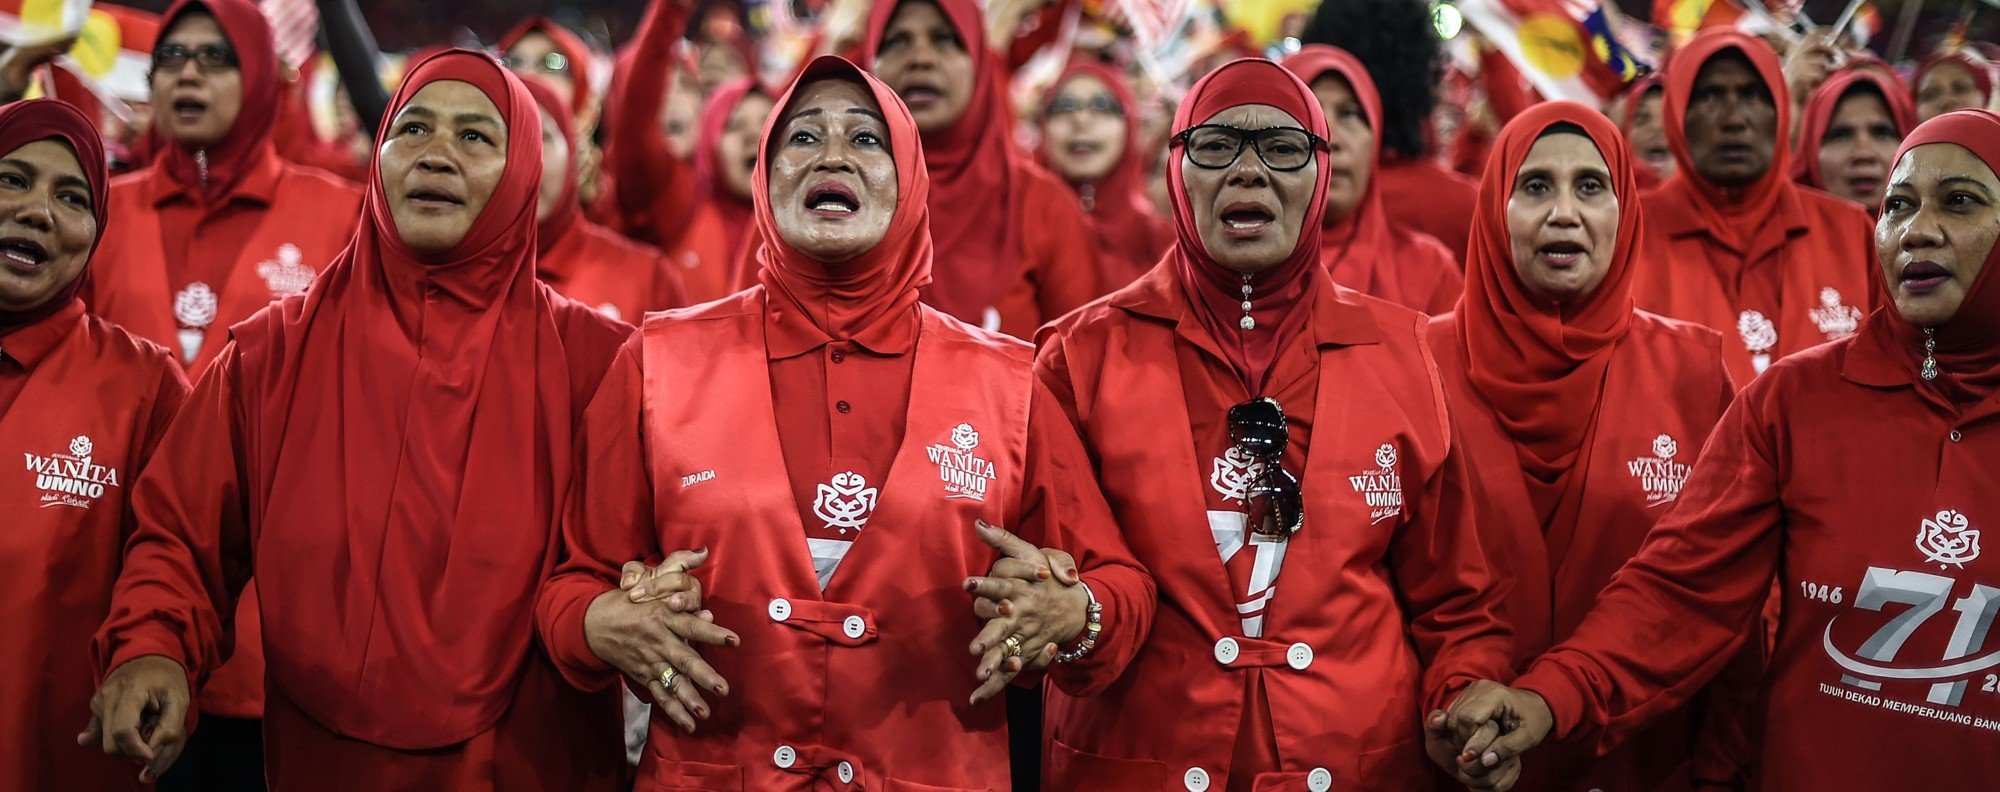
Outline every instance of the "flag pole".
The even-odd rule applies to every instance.
[[[1922,0],[1905,0],[1900,18],[1889,48],[1889,59],[1891,63],[1901,62],[1906,54],[1922,5]]]

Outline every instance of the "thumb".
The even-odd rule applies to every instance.
[[[628,590],[635,585],[645,576],[647,569],[646,565],[638,561],[629,561],[622,566],[621,573],[620,588]]]
[[[101,722],[97,715],[93,713],[86,727],[77,737],[78,746],[87,746],[94,742],[101,731]]]
[[[1480,763],[1487,767],[1497,767],[1523,754],[1540,742],[1540,736],[1530,734],[1527,729],[1517,728],[1494,740],[1480,757]]]

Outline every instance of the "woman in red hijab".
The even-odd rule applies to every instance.
[[[9,634],[0,651],[0,789],[130,790],[132,770],[68,738],[94,687],[87,652],[91,634],[109,611],[112,590],[134,522],[126,494],[188,392],[186,380],[166,350],[87,313],[80,297],[105,217],[107,182],[103,149],[92,122],[66,103],[35,99],[0,107],[0,445],[25,456],[25,469],[12,466],[0,480],[0,507],[8,516],[0,557],[0,619]]]
[[[1851,67],[1833,75],[1816,89],[1807,103],[1796,150],[1792,153],[1791,174],[1796,183],[1823,190],[1862,207],[1872,216],[1879,211],[1893,154],[1904,136],[1915,126],[1914,112],[1902,87],[1891,77],[1872,69]]]
[[[1944,113],[1961,109],[1995,109],[1996,82],[2000,82],[2000,67],[1979,50],[1972,47],[1962,47],[1938,53],[1926,60],[1919,68],[1913,81],[1915,102],[1919,121],[1925,121]]]
[[[1774,360],[1812,346],[1852,335],[1873,298],[1867,255],[1870,227],[1867,214],[1848,202],[1797,185],[1788,178],[1788,148],[1784,143],[1791,107],[1777,57],[1765,41],[1733,30],[1714,29],[1700,34],[1674,56],[1665,78],[1664,111],[1668,141],[1678,165],[1673,179],[1643,197],[1648,215],[1633,278],[1633,297],[1640,308],[1669,317],[1699,323],[1723,333],[1729,374],[1739,387],[1747,385]]]
[[[1363,65],[1348,52],[1326,45],[1309,45],[1284,60],[1284,66],[1312,89],[1330,125],[1328,158],[1332,165],[1322,237],[1322,262],[1337,284],[1425,313],[1449,312],[1464,286],[1455,254],[1435,238],[1393,221],[1383,207],[1375,173],[1380,160],[1381,103],[1373,82]]]
[[[1620,126],[1635,156],[1635,184],[1648,191],[1676,173],[1676,165],[1666,137],[1662,116],[1664,86],[1655,72],[1635,81],[1626,91]]]
[[[659,250],[625,238],[585,218],[577,198],[577,175],[572,163],[574,135],[568,122],[569,116],[556,94],[540,80],[523,80],[539,107],[543,160],[538,197],[538,224],[536,270],[538,277],[564,296],[593,307],[611,318],[636,320],[644,313],[682,305],[686,302],[679,276]]]
[[[1420,314],[1335,285],[1318,262],[1330,164],[1323,113],[1308,86],[1270,60],[1234,60],[1197,83],[1176,112],[1169,170],[1177,233],[1175,249],[1140,281],[1044,329],[1036,370],[1080,431],[1125,541],[1157,581],[1160,601],[1148,641],[1119,679],[1090,697],[1051,693],[1048,772],[1054,789],[1409,789],[1430,784],[1417,718],[1475,677],[1508,673],[1508,632],[1499,612],[1504,590],[1473,527],[1464,469]]]
[[[1009,789],[1006,712],[994,698],[1024,664],[1048,665],[1057,684],[1081,693],[1110,682],[1143,640],[1153,598],[1151,582],[1126,554],[1076,438],[1048,394],[1035,386],[1027,344],[966,326],[917,301],[931,270],[928,181],[916,125],[894,93],[851,63],[829,55],[810,62],[765,129],[754,175],[760,285],[704,306],[652,316],[623,350],[585,419],[578,492],[565,525],[566,561],[542,591],[537,614],[541,633],[566,678],[596,691],[623,680],[657,702],[639,784],[646,789]],[[632,583],[620,566],[636,559],[664,560],[658,571],[676,592]],[[1080,563],[1026,542],[995,525],[1073,553]]]
[[[1044,97],[1040,113],[1044,138],[1040,161],[1074,189],[1091,221],[1099,264],[1101,288],[1111,292],[1137,279],[1157,263],[1162,252],[1171,244],[1171,225],[1155,212],[1145,192],[1147,160],[1140,148],[1139,108],[1126,76],[1109,66],[1079,58],[1066,67]]]
[[[1088,217],[1072,192],[1060,180],[1032,162],[1009,138],[1013,122],[1006,104],[1007,71],[1001,54],[989,50],[982,13],[973,0],[884,0],[870,8],[863,59],[908,104],[922,134],[926,160],[931,171],[932,228],[937,260],[936,280],[923,291],[926,303],[977,326],[1027,339],[1040,326],[1100,295],[1098,252],[1080,241],[1094,238]]]
[[[600,155],[591,137],[599,121],[602,103],[596,78],[596,54],[577,34],[541,15],[525,19],[500,39],[498,48],[503,54],[503,64],[527,81],[548,86],[565,109],[571,134],[570,161],[581,176],[577,188],[577,201],[594,221],[615,219],[615,201],[606,199],[615,191],[611,178],[601,166]]]
[[[721,259],[734,262],[732,276],[725,282],[704,284],[702,301],[715,299],[753,284],[756,280],[755,250],[751,250],[753,217],[751,179],[761,132],[774,107],[772,95],[751,78],[740,78],[718,87],[701,110],[693,165],[697,183],[703,189],[702,204],[682,253],[696,261]],[[692,269],[706,276],[717,272],[697,266]]]
[[[1496,716],[1513,725],[1496,743],[1489,725],[1466,746],[1474,771],[1507,770],[1514,755],[1548,735],[1605,749],[1632,738],[1701,687],[1729,657],[1726,648],[1753,633],[1774,580],[1786,602],[1759,714],[1758,788],[1769,790],[1878,789],[1985,790],[2000,771],[1991,723],[2000,721],[2000,698],[1983,688],[2000,663],[2000,637],[1993,634],[2000,569],[1980,541],[2000,506],[1992,460],[2000,448],[2000,185],[2000,115],[1962,110],[1920,125],[1899,150],[1876,239],[1879,267],[1891,304],[1870,314],[1857,335],[1788,357],[1744,390],[1718,424],[1675,504],[1568,639],[1536,661],[1511,689],[1482,681],[1455,703],[1448,725],[1467,734]]]
[[[1736,391],[1723,368],[1720,335],[1710,329],[1637,310],[1631,298],[1632,262],[1643,225],[1633,158],[1618,129],[1597,110],[1566,101],[1533,106],[1500,132],[1485,175],[1468,258],[1466,291],[1455,312],[1432,320],[1430,334],[1469,468],[1491,472],[1476,479],[1477,519],[1496,559],[1516,576],[1506,613],[1516,632],[1515,657],[1524,664],[1567,636],[1654,524],[1678,498],[1691,462]],[[1564,745],[1527,765],[1525,789],[1553,790],[1693,788],[1689,766],[1696,720],[1684,710],[1604,758],[1592,758],[1589,745]]]
[[[111,611],[93,647],[103,680],[83,739],[161,771],[175,760],[187,699],[230,652],[229,614],[244,578],[255,572],[262,588],[269,681],[263,734],[272,789],[610,789],[621,769],[617,700],[582,695],[563,685],[533,641],[533,594],[555,564],[555,522],[572,470],[572,428],[630,328],[550,291],[533,274],[541,138],[538,108],[521,82],[484,54],[452,49],[417,63],[393,100],[354,240],[310,288],[231,328],[232,342],[201,380],[135,488],[137,525]]]

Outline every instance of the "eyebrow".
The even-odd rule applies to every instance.
[[[16,168],[25,172],[31,177],[39,175],[40,169],[32,163],[22,159],[9,157],[11,158],[0,159],[0,164],[6,165]]]
[[[1961,184],[1971,185],[1985,192],[1990,193],[1990,189],[1985,184],[1970,176],[1952,176],[1941,179],[1937,182],[1938,186]],[[1916,190],[1915,186],[1908,181],[1898,181],[1890,184],[1890,189],[1903,189]]]
[[[479,113],[462,113],[455,115],[453,120],[457,123],[462,124],[477,124],[482,123],[497,126],[502,126],[501,122],[497,119],[491,116]]]

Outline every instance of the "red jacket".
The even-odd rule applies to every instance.
[[[1763,696],[1759,776],[1763,790],[1885,789],[1987,790],[2000,775],[2000,697],[1991,689],[2000,660],[1989,629],[2000,601],[2000,560],[1981,552],[1978,532],[2000,516],[2000,431],[1993,399],[1956,416],[1913,392],[1909,373],[1853,340],[1818,346],[1786,358],[1744,389],[1717,426],[1674,508],[1658,525],[1571,637],[1534,664],[1516,683],[1545,697],[1555,717],[1555,735],[1612,746],[1687,699],[1729,658],[1725,649],[1753,633],[1774,577],[1783,596],[1783,614]]]
[[[0,540],[0,621],[8,637],[0,643],[0,790],[108,790],[133,788],[136,768],[74,743],[96,687],[87,654],[91,634],[109,611],[112,587],[122,565],[123,548],[134,527],[127,495],[187,392],[188,384],[165,350],[84,311],[80,302],[10,335],[0,342],[0,448],[6,448],[8,467],[0,477],[0,513],[7,514]]]
[[[536,265],[538,277],[560,293],[615,319],[636,323],[645,312],[664,310],[687,303],[681,278],[659,250],[625,238],[580,216],[553,246],[540,254]]]
[[[1375,176],[1380,179],[1383,204],[1393,222],[1434,237],[1442,242],[1462,268],[1469,239],[1472,218],[1475,213],[1478,184],[1477,180],[1446,168],[1427,156],[1415,159],[1386,160],[1380,163]]]
[[[922,791],[1008,789],[1006,711],[999,700],[966,704],[976,684],[967,647],[981,627],[961,582],[986,572],[996,556],[970,529],[975,518],[1014,529],[1030,541],[1075,552],[1087,583],[1105,608],[1103,641],[1082,662],[1058,667],[1057,684],[1080,690],[1111,680],[1143,641],[1154,595],[1149,581],[1110,534],[1108,510],[1073,465],[1082,452],[1045,395],[1036,396],[1026,345],[976,331],[925,307],[918,332],[904,440],[863,530],[822,591],[807,544],[801,516],[777,432],[764,336],[764,290],[758,287],[720,302],[652,317],[618,360],[586,418],[581,495],[564,529],[569,558],[540,596],[537,621],[563,675],[587,689],[601,689],[621,676],[591,652],[581,627],[590,601],[615,587],[621,563],[683,549],[711,547],[712,558],[696,572],[716,621],[742,636],[738,648],[704,648],[704,656],[729,683],[731,696],[711,699],[712,715],[690,736],[656,713],[640,769],[640,789],[770,790],[861,789]]]
[[[1187,364],[1212,353],[1170,264],[1045,330],[1037,370],[1079,429],[1126,542],[1156,579],[1160,600],[1149,641],[1119,679],[1089,697],[1050,693],[1048,774],[1054,789],[1203,790],[1276,783],[1287,789],[1412,789],[1430,783],[1418,719],[1474,677],[1509,672],[1509,639],[1499,611],[1505,594],[1472,527],[1465,475],[1419,314],[1342,289],[1320,288],[1311,323],[1282,357],[1310,356],[1310,446],[1298,475],[1304,484],[1305,528],[1291,539],[1260,627],[1262,638],[1249,638],[1220,550],[1223,527],[1209,510],[1208,489],[1223,489],[1228,462],[1191,436]],[[1268,733],[1283,764],[1276,772],[1232,769],[1239,741]]]
[[[1519,470],[1516,448],[1494,409],[1469,380],[1456,314],[1433,319],[1430,334],[1470,469],[1487,472],[1474,478],[1476,519],[1497,563],[1516,576],[1505,610],[1516,634],[1515,660],[1520,667],[1572,633],[1617,570],[1633,555],[1652,526],[1675,504],[1695,458],[1736,391],[1723,368],[1720,336],[1708,329],[1639,311],[1614,349],[1595,407],[1595,427],[1579,455],[1581,507],[1567,524],[1542,525]],[[1638,789],[1691,789],[1689,762],[1698,725],[1693,712],[1682,709],[1604,758],[1593,758],[1590,744],[1547,744],[1524,763],[1522,788],[1539,790]]]

